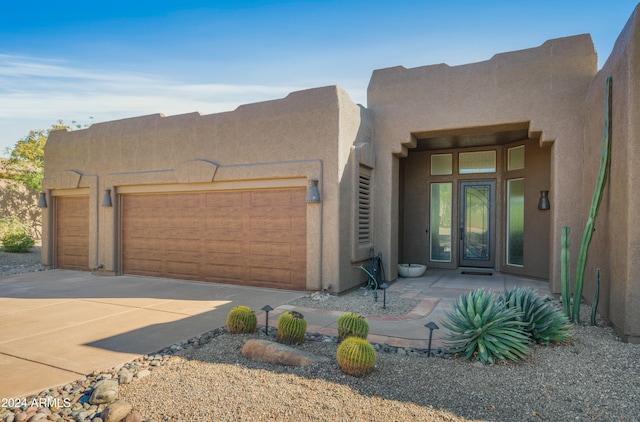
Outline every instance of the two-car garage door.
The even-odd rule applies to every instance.
[[[122,195],[122,273],[128,274],[208,281],[301,290],[306,288],[306,191],[302,189],[131,194]]]

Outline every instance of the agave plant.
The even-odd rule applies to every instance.
[[[567,317],[557,308],[552,305],[542,297],[538,295],[536,291],[532,289],[524,287],[516,287],[511,290],[506,290],[503,296],[499,297],[498,301],[507,308],[514,309],[522,314],[516,318],[525,324],[523,327],[526,333],[528,333],[534,342],[544,344],[550,344],[554,342],[560,342],[568,340],[571,335],[571,325]]]
[[[454,303],[452,311],[448,313],[442,324],[452,332],[444,339],[455,353],[464,353],[464,358],[469,360],[472,356],[484,363],[493,363],[495,358],[502,360],[516,360],[524,358],[528,353],[529,338],[522,327],[526,324],[518,319],[522,314],[515,309],[502,306],[491,291],[478,289],[460,297],[458,301]]]

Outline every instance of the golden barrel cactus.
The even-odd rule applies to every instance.
[[[338,338],[340,342],[349,337],[357,337],[366,339],[370,328],[367,319],[363,316],[352,312],[348,312],[341,315],[337,320]]]
[[[286,344],[298,344],[304,342],[307,325],[307,323],[302,314],[296,311],[288,311],[282,314],[281,314],[278,320],[277,339],[278,342]]]
[[[337,353],[337,360],[342,370],[349,375],[358,376],[368,373],[374,366],[377,359],[377,354],[373,346],[367,340],[357,337],[349,337],[342,342],[338,348]]]
[[[257,324],[257,318],[255,312],[251,308],[244,306],[237,306],[230,311],[227,317],[227,327],[231,333],[252,333],[256,330]]]

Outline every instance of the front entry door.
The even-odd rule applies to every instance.
[[[460,241],[459,254],[459,265],[463,267],[472,267],[493,268],[495,251],[494,243],[495,209],[495,180],[480,180],[476,181],[460,181],[459,190],[460,194],[459,203],[459,237]]]

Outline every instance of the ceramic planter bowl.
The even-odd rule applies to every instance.
[[[398,272],[401,277],[409,278],[412,277],[419,277],[423,275],[426,270],[426,265],[420,264],[398,264]]]

